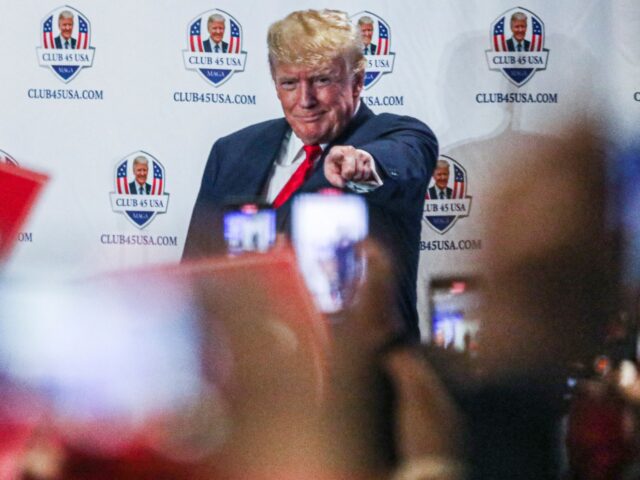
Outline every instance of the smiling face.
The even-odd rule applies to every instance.
[[[345,128],[353,116],[363,85],[363,73],[353,74],[343,58],[337,58],[317,66],[311,66],[284,64],[276,64],[273,69],[273,74],[277,95],[281,103],[285,117],[295,134],[307,145],[327,143],[336,138]]]
[[[61,17],[58,24],[61,36],[66,40],[67,40],[71,37],[73,29],[73,25],[74,23],[73,18],[67,18]]]
[[[135,163],[133,167],[135,178],[137,183],[141,185],[145,184],[147,179],[148,173],[148,165],[141,163]]]
[[[208,23],[208,29],[211,39],[216,43],[221,43],[225,30],[225,23],[222,21],[214,21]]]
[[[359,25],[359,27],[363,44],[366,46],[370,44],[372,39],[373,33],[373,24],[369,23],[363,23]]]
[[[515,19],[511,21],[511,28],[513,36],[516,41],[521,42],[524,40],[527,28],[527,23],[526,19]]]
[[[447,187],[449,178],[449,168],[445,166],[441,167],[437,167],[434,171],[433,176],[436,186],[443,191]]]

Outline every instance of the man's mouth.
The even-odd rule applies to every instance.
[[[323,114],[324,113],[321,112],[310,115],[304,115],[296,116],[295,119],[304,123],[310,123],[318,121],[323,115]]]

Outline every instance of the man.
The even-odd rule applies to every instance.
[[[76,49],[76,39],[71,36],[72,34],[74,23],[74,17],[72,12],[68,10],[64,10],[59,15],[58,24],[60,35],[56,36],[54,40],[56,49]]]
[[[294,193],[313,192],[332,187],[363,195],[369,206],[370,234],[391,253],[397,282],[396,303],[411,337],[417,339],[419,335],[416,305],[416,283],[422,213],[427,184],[437,157],[437,141],[429,128],[417,119],[389,114],[375,114],[358,99],[363,88],[365,60],[358,30],[343,11],[297,11],[270,26],[268,36],[269,63],[275,86],[285,117],[250,126],[217,141],[212,148],[203,176],[201,187],[194,209],[185,245],[184,258],[203,256],[223,247],[219,218],[220,207],[234,197],[258,196],[277,207],[278,230],[286,231],[289,227],[293,185],[299,187]]]
[[[148,159],[143,156],[137,156],[133,162],[133,172],[135,176],[135,180],[129,183],[129,188],[130,194],[144,194],[149,195],[151,191],[151,185],[146,182],[148,174]]]
[[[525,39],[527,28],[527,16],[521,12],[516,12],[511,16],[510,25],[512,33],[512,37],[507,40],[507,47],[508,51],[515,51],[519,52],[523,51],[527,52],[530,48],[530,41],[526,40]]]
[[[433,176],[435,184],[428,189],[429,199],[433,200],[438,199],[451,199],[453,191],[448,187],[448,183],[450,175],[450,167],[449,162],[441,159],[437,161]]]
[[[365,15],[361,17],[358,21],[358,26],[361,34],[363,46],[363,55],[375,55],[377,50],[377,45],[372,42],[372,38],[374,29],[373,20],[371,17]]]
[[[207,23],[207,29],[211,37],[204,42],[203,41],[204,52],[222,53],[227,53],[229,43],[222,41],[225,30],[225,18],[220,14],[217,13],[210,16]]]

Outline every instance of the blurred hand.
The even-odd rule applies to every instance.
[[[391,351],[385,356],[383,365],[392,382],[396,405],[394,413],[396,440],[396,446],[399,455],[405,462],[431,456],[455,460],[459,455],[462,427],[458,412],[443,385],[424,359],[418,353],[407,348]]]
[[[329,152],[324,161],[324,174],[328,181],[334,186],[338,188],[343,188],[347,181],[360,182],[365,182],[373,179],[372,166],[374,161],[372,156],[368,152],[357,149],[351,146],[334,146]]]
[[[383,251],[369,242],[364,248],[367,261],[367,281],[357,293],[354,304],[346,313],[346,317],[334,327],[333,375],[332,380],[333,396],[329,403],[329,419],[334,425],[329,437],[340,460],[353,468],[377,473],[390,470],[392,460],[404,462],[429,458],[455,461],[458,457],[461,422],[454,406],[444,387],[421,355],[408,346],[398,347],[388,351],[389,342],[398,336],[400,323],[392,310],[391,266]]]

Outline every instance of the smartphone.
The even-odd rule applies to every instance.
[[[227,205],[223,218],[223,230],[227,252],[231,255],[236,255],[248,252],[266,252],[274,246],[276,237],[276,224],[275,211],[265,204],[249,203]]]
[[[318,308],[325,313],[337,313],[349,304],[359,283],[364,278],[365,268],[365,260],[358,248],[358,243],[365,239],[368,233],[368,212],[366,203],[362,197],[354,194],[343,194],[337,190],[330,193],[304,194],[296,196],[292,209],[292,240],[301,272]]]
[[[477,353],[479,333],[481,329],[480,312],[481,299],[480,290],[480,279],[468,277],[458,277],[456,278],[440,278],[431,280],[429,292],[429,301],[431,325],[431,342],[437,346],[473,355]]]

